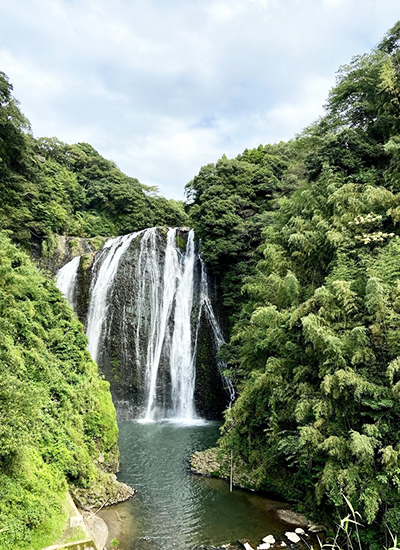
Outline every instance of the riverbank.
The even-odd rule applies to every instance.
[[[108,528],[108,537],[106,541],[106,547],[108,550],[112,550],[113,546],[112,541],[118,541],[118,548],[125,550],[129,549],[132,541],[135,537],[135,534],[139,531],[138,520],[133,513],[132,508],[132,504],[129,500],[125,502],[102,508],[97,514],[106,524]],[[138,496],[134,498],[139,498]]]
[[[71,493],[67,493],[64,507],[66,511],[67,515],[64,531],[61,537],[52,545],[42,550],[104,550],[108,535],[108,529],[106,523],[98,518],[93,513],[83,512],[77,508],[70,494]]]
[[[227,457],[221,460],[218,456],[218,449],[213,447],[202,451],[198,451],[192,454],[190,458],[190,469],[192,473],[199,475],[214,477],[230,480],[232,476],[232,484],[237,487],[250,490],[255,490],[256,486],[256,483],[240,464],[231,465],[229,458]]]
[[[92,484],[89,488],[80,488],[73,486],[70,487],[71,494],[77,506],[84,510],[98,509],[123,502],[133,497],[136,491],[128,485],[122,482],[118,481],[116,475],[103,472],[99,472],[99,476]]]
[[[110,547],[111,540],[121,535],[122,527],[115,521],[106,520],[109,515],[101,516],[100,512],[105,507],[125,502],[135,494],[135,490],[124,483],[118,482],[115,475],[108,475],[106,485],[95,483],[88,489],[81,489],[73,488],[67,493],[64,508],[66,515],[66,520],[63,534],[54,543],[42,550],[105,550]]]
[[[287,530],[280,536],[267,533],[256,546],[257,550],[273,550],[288,547],[301,549],[320,548],[319,537],[324,537],[326,529],[322,526],[314,524],[306,517],[293,511],[288,503],[282,507],[271,510],[281,522],[287,524]],[[230,462],[229,457],[219,458],[217,448],[210,448],[203,451],[197,451],[190,456],[190,470],[192,474],[208,477],[221,478],[231,483],[233,487],[246,490],[255,491],[256,484],[250,473],[246,471],[244,465]],[[251,544],[245,539],[239,539],[239,543],[244,550],[255,550]],[[203,546],[202,550],[209,550],[210,547]],[[227,545],[222,548],[233,548]]]

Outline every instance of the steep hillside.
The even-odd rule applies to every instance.
[[[68,485],[78,490],[99,484],[99,498],[105,497],[105,485],[112,483],[111,474],[101,473],[96,460],[101,454],[101,462],[110,472],[118,465],[117,426],[108,383],[99,378],[97,368],[86,350],[87,341],[81,325],[53,283],[42,276],[24,253],[11,243],[3,231],[0,235],[0,485],[0,549],[38,549],[55,540],[63,528],[63,505]]]
[[[251,150],[231,161],[223,160],[202,170],[188,187],[196,192],[189,213],[202,235],[205,256],[239,254],[248,249],[255,255],[245,228],[257,225],[262,214],[263,239],[258,251],[260,261],[247,278],[241,275],[235,283],[226,279],[236,261],[232,261],[221,275],[224,293],[236,321],[230,333],[230,342],[221,353],[229,364],[229,374],[240,391],[234,407],[227,412],[220,452],[247,466],[258,488],[274,490],[301,503],[331,526],[349,513],[345,498],[361,513],[367,528],[361,531],[366,548],[382,548],[389,533],[400,534],[399,470],[400,466],[400,347],[400,228],[400,178],[399,167],[400,129],[400,23],[396,24],[372,53],[357,57],[339,71],[337,86],[330,93],[325,116],[288,144]],[[291,185],[295,191],[269,205],[264,195],[259,211],[239,210],[248,203],[249,192],[253,203],[258,200],[253,175],[242,186],[237,175],[228,177],[228,187],[222,179],[222,173],[250,174],[253,166],[248,160],[257,159],[256,175],[263,167],[271,167],[271,155],[279,151],[279,172],[268,179],[270,189]],[[214,209],[223,208],[230,216],[218,215],[210,225],[210,215],[201,214],[203,196],[215,192]],[[241,281],[241,298],[234,305],[229,302],[232,292],[236,293]],[[222,266],[210,263],[217,274]],[[222,181],[218,188],[214,183],[217,177]]]

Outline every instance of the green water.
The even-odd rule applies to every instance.
[[[137,495],[123,506],[134,519],[134,532],[126,534],[124,550],[176,550],[191,549],[203,544],[221,545],[245,538],[257,545],[265,535],[282,533],[285,527],[276,517],[272,510],[286,506],[253,493],[236,489],[230,494],[229,484],[222,480],[198,476],[188,473],[188,458],[196,450],[203,450],[214,445],[219,436],[220,423],[210,422],[187,426],[163,422],[144,424],[132,421],[120,422],[121,473],[117,477],[137,489]]]

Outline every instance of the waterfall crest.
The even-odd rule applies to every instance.
[[[117,408],[127,405],[130,409],[129,415],[149,422],[161,419],[173,419],[184,422],[194,422],[202,413],[201,400],[210,400],[209,392],[219,396],[220,410],[224,407],[223,386],[233,399],[233,389],[228,380],[222,378],[215,360],[215,354],[223,342],[223,337],[213,309],[208,286],[206,269],[199,255],[192,230],[176,228],[151,228],[108,240],[97,254],[92,267],[86,330],[89,342],[88,348],[94,360],[98,362],[101,371],[110,382]],[[198,385],[204,383],[204,370],[215,368],[216,373],[205,389],[199,390]],[[60,270],[57,279],[59,285],[64,280]],[[201,373],[202,381],[196,381],[196,371]],[[198,355],[201,349],[201,369]]]

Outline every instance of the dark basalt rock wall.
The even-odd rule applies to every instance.
[[[223,380],[216,359],[216,348],[211,328],[204,312],[201,317],[199,331],[196,364],[196,370],[195,401],[196,409],[204,419],[218,419],[222,418],[222,414],[229,404],[226,390],[223,386]]]
[[[31,258],[38,266],[50,275],[54,277],[59,269],[75,257],[85,255],[93,256],[97,250],[99,250],[105,241],[105,237],[98,237],[89,239],[77,237],[72,237],[60,235],[52,235],[52,237],[47,239],[36,238],[31,240]]]

